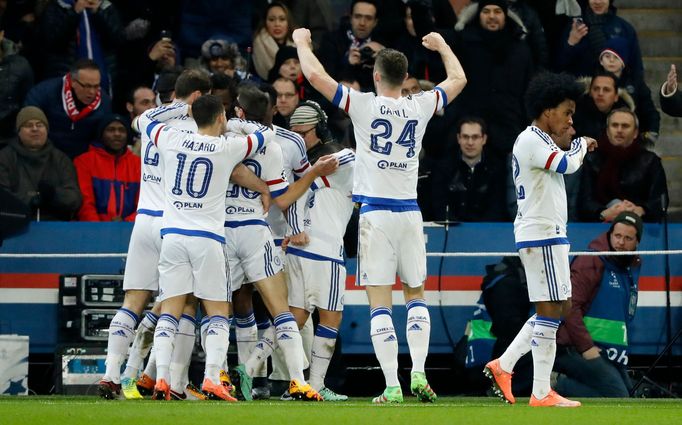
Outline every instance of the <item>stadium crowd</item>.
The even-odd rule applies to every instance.
[[[439,56],[421,46],[420,38],[430,31],[439,31],[460,59],[469,80],[463,93],[429,123],[420,160],[419,203],[425,220],[484,221],[512,221],[516,213],[509,157],[516,136],[528,123],[522,97],[531,78],[543,70],[571,73],[586,86],[573,123],[577,136],[601,137],[603,149],[589,156],[586,171],[567,177],[571,221],[608,221],[623,211],[634,211],[650,222],[661,221],[661,198],[667,199],[666,179],[659,157],[649,150],[658,138],[660,117],[644,79],[641,53],[635,28],[619,16],[613,0],[551,1],[520,0],[476,1],[415,0],[213,1],[20,0],[0,3],[0,99],[0,186],[25,202],[35,218],[92,221],[134,220],[140,170],[128,165],[139,153],[139,138],[130,129],[130,120],[145,110],[158,105],[172,93],[173,79],[185,68],[199,68],[211,75],[215,93],[220,95],[229,114],[233,113],[237,85],[244,80],[272,86],[277,93],[275,124],[288,128],[290,118],[300,101],[316,100],[329,117],[330,136],[345,146],[354,147],[353,132],[347,115],[333,107],[303,77],[291,34],[296,27],[311,28],[314,50],[332,77],[356,90],[373,91],[371,73],[376,53],[386,46],[406,53],[410,77],[405,83],[405,95],[430,89],[446,75]],[[673,65],[668,81],[656,89],[670,114],[676,114],[677,80]],[[634,127],[624,136],[606,118],[620,107],[635,111]],[[71,190],[74,184],[71,166],[50,158],[62,153],[75,162],[82,201],[77,206]],[[36,130],[44,140],[38,147],[28,148],[21,133],[40,122],[46,127]],[[121,129],[113,137],[124,138],[129,149],[111,148],[107,127],[113,123]],[[19,114],[27,106],[39,108],[40,120],[22,118],[36,114]],[[578,198],[577,193],[590,193],[587,199]],[[50,203],[61,205],[56,215]]]

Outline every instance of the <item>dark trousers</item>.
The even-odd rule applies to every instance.
[[[628,397],[632,384],[627,373],[627,368],[611,361],[603,355],[595,359],[587,360],[573,348],[557,347],[557,355],[555,360],[554,369],[559,375],[555,390],[564,397]]]

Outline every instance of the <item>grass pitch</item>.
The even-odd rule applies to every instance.
[[[401,405],[372,405],[369,399],[355,398],[343,403],[315,403],[268,401],[231,403],[211,402],[158,402],[149,400],[133,401],[107,401],[94,397],[47,396],[43,397],[0,397],[0,425],[36,424],[101,425],[110,424],[167,425],[196,424],[291,424],[300,425],[311,424],[320,425],[343,424],[361,425],[436,424],[525,424],[546,424],[550,425],[571,424],[616,424],[620,425],[679,424],[682,420],[682,400],[627,399],[585,399],[581,408],[529,408],[526,399],[517,399],[517,405],[505,405],[493,398],[443,397],[434,404],[421,404],[410,398]]]

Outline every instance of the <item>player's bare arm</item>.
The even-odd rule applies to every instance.
[[[306,28],[297,28],[292,35],[293,40],[296,45],[299,59],[303,73],[306,78],[316,90],[322,94],[327,100],[331,101],[335,94],[339,83],[333,79],[326,71],[312,51],[312,41],[310,31]]]
[[[463,89],[467,82],[464,71],[458,59],[441,35],[435,32],[431,32],[422,38],[422,45],[429,50],[436,51],[440,54],[443,61],[446,72],[446,79],[437,85],[444,90],[447,96],[448,102],[451,102]]]

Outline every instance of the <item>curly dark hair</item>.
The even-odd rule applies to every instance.
[[[525,102],[527,113],[531,119],[537,119],[545,110],[554,108],[566,100],[570,100],[577,101],[583,92],[583,87],[578,83],[574,77],[566,73],[557,74],[548,72],[544,72],[535,76],[531,81],[527,89],[525,96]]]

